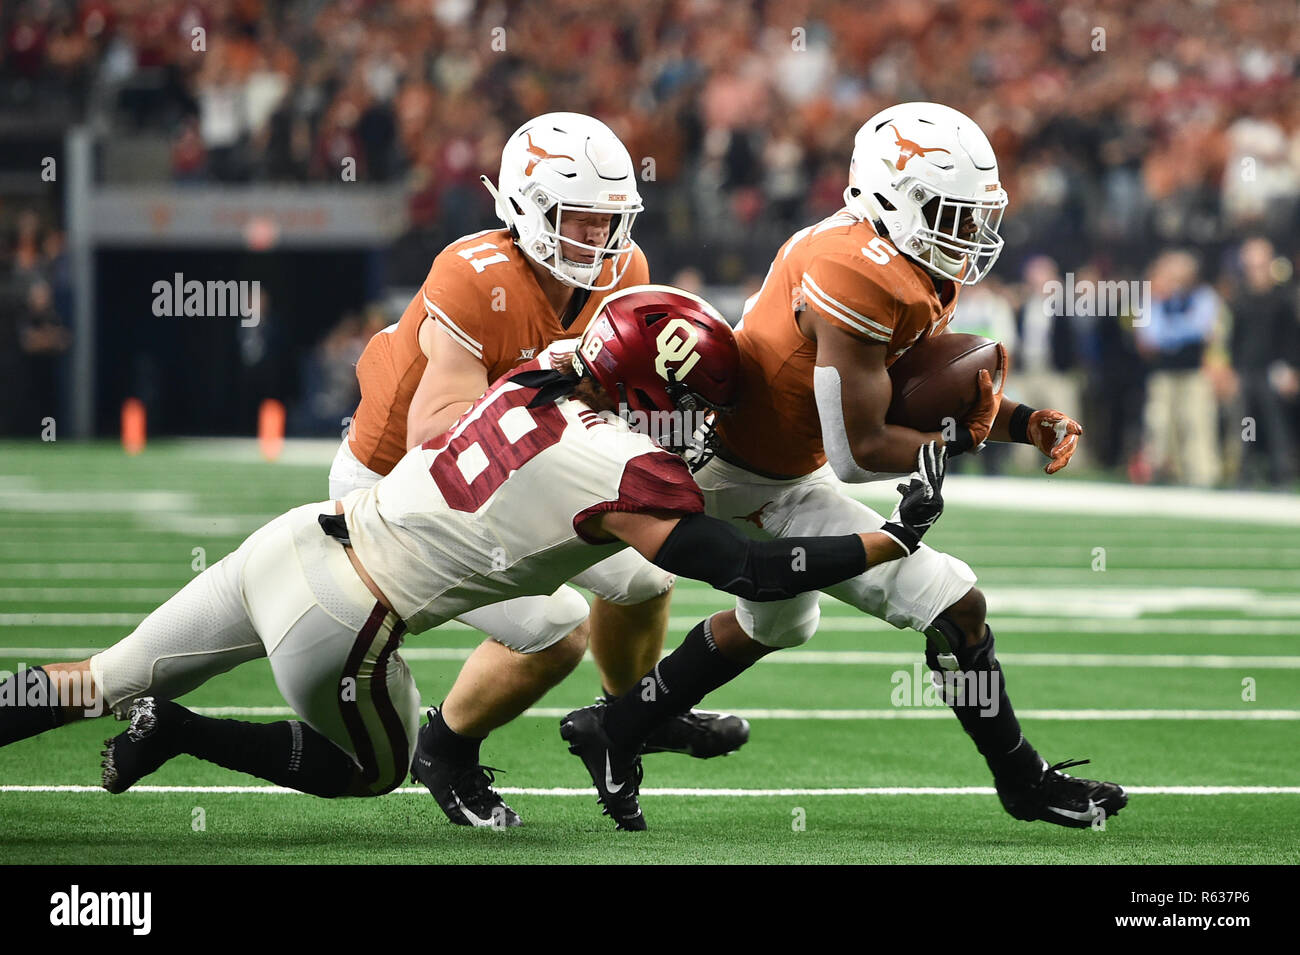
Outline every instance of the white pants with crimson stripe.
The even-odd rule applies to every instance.
[[[237,550],[210,567],[145,619],[131,635],[90,659],[91,670],[108,706],[122,718],[134,700],[145,695],[174,699],[237,665],[266,657],[283,698],[301,719],[353,757],[369,792],[375,796],[399,786],[411,765],[419,722],[419,694],[399,650],[405,631],[399,618],[379,604],[356,575],[342,546],[322,532],[317,515],[334,512],[333,501],[297,507],[256,531]]]

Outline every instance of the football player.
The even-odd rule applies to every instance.
[[[646,415],[702,415],[735,402],[738,354],[731,330],[712,308],[691,294],[649,286],[611,295],[576,353],[555,347],[500,379],[446,432],[409,451],[379,483],[336,500],[296,507],[253,533],[238,549],[199,575],[117,644],[81,663],[31,668],[10,678],[22,686],[0,686],[0,697],[24,702],[0,709],[0,746],[90,714],[52,697],[51,680],[72,669],[130,728],[107,742],[102,765],[104,788],[119,794],[181,752],[322,798],[383,795],[404,780],[416,747],[419,696],[399,650],[407,631],[418,633],[478,608],[526,595],[544,594],[628,545],[669,573],[685,572],[749,600],[778,599],[843,580],[906,553],[898,542],[917,539],[942,511],[943,451],[927,446],[894,521],[876,532],[758,542],[703,514],[704,500],[682,459],[630,428],[617,411],[621,402]],[[298,720],[256,723],[200,716],[171,700],[240,663],[264,657]],[[714,668],[718,654],[703,623],[688,638],[695,666]]]
[[[781,248],[759,292],[748,301],[737,335],[743,373],[736,412],[722,423],[716,457],[696,474],[709,513],[763,539],[865,532],[881,528],[884,518],[840,492],[834,481],[868,482],[911,470],[919,450],[934,442],[953,456],[995,440],[1033,444],[1049,458],[1048,474],[1067,466],[1082,430],[1062,411],[1034,409],[1000,399],[1005,363],[995,378],[981,371],[979,405],[946,433],[925,433],[885,423],[892,392],[887,367],[915,343],[945,331],[961,288],[985,277],[1003,247],[998,229],[1007,200],[993,150],[979,127],[961,112],[934,103],[907,103],[874,115],[857,133],[843,210],[793,235]],[[876,567],[825,592],[871,615],[926,635],[926,662],[938,677],[953,670],[997,683],[995,704],[981,709],[976,698],[947,698],[958,719],[988,763],[1003,806],[1015,818],[1083,828],[1125,806],[1126,794],[1114,783],[1072,778],[1059,771],[1074,763],[1049,765],[1025,738],[1006,693],[981,590],[967,564],[909,540],[907,558]],[[730,671],[674,668],[679,678],[647,701],[635,689],[608,706],[575,711],[562,721],[562,733],[592,772],[608,813],[644,827],[632,782],[612,790],[594,770],[599,765],[633,765],[640,740],[662,719],[720,685]],[[713,618],[713,638],[735,674],[772,650],[804,644],[816,630],[820,614],[817,592],[763,604],[741,597],[734,612],[738,629]],[[672,654],[647,679],[672,666]]]
[[[330,473],[330,497],[341,498],[354,489],[372,486],[395,467],[407,450],[444,433],[492,382],[557,340],[580,335],[610,292],[648,282],[647,260],[632,239],[632,226],[642,206],[632,160],[615,134],[601,122],[579,113],[550,113],[525,122],[506,142],[496,188],[484,178],[505,228],[477,233],[453,242],[435,260],[424,283],[399,322],[372,338],[356,367],[362,398]],[[519,816],[496,794],[479,756],[482,739],[535,703],[579,663],[588,643],[587,602],[570,586],[561,586],[551,595],[522,597],[457,617],[490,636],[469,657],[441,706],[431,711],[412,768],[455,824],[484,824],[500,816],[517,825]],[[672,576],[629,548],[572,580],[593,592],[589,642],[606,693],[623,693],[661,655],[667,624]],[[733,751],[748,739],[748,722],[731,716],[694,710],[664,724],[646,744],[649,751],[679,751],[705,759]]]

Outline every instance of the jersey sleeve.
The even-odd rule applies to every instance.
[[[610,512],[643,513],[653,511],[679,512],[683,514],[702,513],[704,509],[703,495],[682,459],[666,451],[652,451],[631,458],[625,466],[616,498],[585,508],[574,516],[572,523],[576,533],[589,542],[595,542],[584,535],[580,525],[595,514]]]
[[[477,359],[488,364],[484,343],[488,338],[485,327],[483,291],[471,276],[472,267],[449,251],[445,251],[436,258],[421,290],[424,307],[428,317],[434,321],[438,328]]]
[[[801,275],[800,286],[804,303],[831,324],[858,338],[879,343],[889,343],[896,325],[898,305],[895,297],[888,292],[872,274],[874,266],[842,253],[816,256]]]

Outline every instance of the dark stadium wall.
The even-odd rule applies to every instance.
[[[299,396],[298,368],[304,356],[346,312],[360,308],[377,293],[382,281],[376,258],[368,250],[252,253],[226,250],[134,248],[101,251],[96,258],[97,373],[95,433],[104,438],[118,434],[120,407],[127,397],[138,397],[146,403],[150,435],[254,435],[257,407],[263,397],[276,397],[292,408]],[[186,280],[258,282],[270,305],[259,319],[265,359],[252,369],[241,358],[240,317],[155,317],[153,283],[172,282],[177,272]]]

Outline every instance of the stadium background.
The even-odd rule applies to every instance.
[[[190,2],[182,0],[30,0],[3,8],[1,195],[5,320],[0,326],[0,428],[34,438],[49,415],[75,435],[115,435],[122,399],[142,398],[153,434],[252,434],[262,397],[285,402],[291,435],[334,435],[356,402],[351,366],[369,334],[395,319],[438,251],[453,238],[497,223],[478,174],[496,175],[503,137],[527,116],[559,108],[595,113],[619,132],[640,168],[646,208],[635,229],[657,279],[707,291],[733,321],[785,236],[839,208],[853,134],[863,119],[891,102],[929,98],[968,111],[995,143],[1011,202],[996,280],[968,293],[958,326],[993,330],[1011,345],[1021,383],[1078,409],[1089,430],[1077,472],[1100,468],[1122,478],[1287,485],[1295,476],[1297,334],[1294,283],[1300,191],[1300,31],[1293,3],[1262,3],[828,2],[643,4],[631,2]],[[1069,272],[1078,281],[1147,279],[1160,252],[1190,249],[1217,298],[1218,322],[1204,343],[1205,386],[1214,392],[1188,427],[1213,429],[1220,451],[1212,474],[1163,453],[1164,418],[1144,429],[1145,381],[1165,356],[1139,353],[1127,314],[1063,315],[1041,322],[1043,285]],[[202,280],[259,280],[266,295],[263,325],[244,331],[231,319],[154,318],[151,284],[179,273]],[[1263,289],[1249,287],[1239,260],[1243,238],[1268,236],[1277,249]],[[1271,423],[1250,443],[1239,439],[1243,415]]]
[[[1087,431],[1078,457],[1058,479],[1034,473],[1034,454],[981,455],[970,466],[1024,476],[952,479],[949,511],[931,538],[978,570],[1022,717],[1045,755],[1095,757],[1097,774],[1131,785],[1135,801],[1104,838],[1014,823],[997,810],[982,764],[947,714],[892,703],[893,676],[920,659],[916,639],[826,601],[822,629],[809,649],[783,652],[707,702],[754,718],[755,740],[729,760],[647,759],[651,836],[632,857],[660,861],[1295,861],[1300,780],[1295,751],[1300,506],[1292,495],[1236,490],[1237,484],[1295,491],[1297,217],[1300,204],[1300,20],[1289,2],[804,2],[628,2],[25,0],[0,9],[0,427],[0,668],[74,658],[113,642],[199,570],[280,510],[324,495],[327,462],[357,398],[353,363],[370,334],[396,318],[445,242],[496,223],[478,174],[496,176],[503,137],[526,117],[552,108],[592,112],[616,129],[640,167],[646,210],[635,227],[656,279],[702,289],[733,319],[789,233],[839,208],[854,131],[890,102],[930,98],[969,112],[993,139],[1011,200],[996,277],[964,293],[958,326],[1006,339],[1014,356],[1012,395],[1077,412]],[[163,791],[101,804],[95,762],[105,724],[87,723],[0,751],[0,821],[8,861],[607,861],[627,849],[587,802],[583,773],[557,740],[554,716],[590,701],[597,680],[589,660],[536,709],[494,735],[484,750],[528,824],[508,850],[448,827],[428,799],[307,805],[287,815],[277,796],[212,788],[252,782],[185,758],[155,776]],[[1051,316],[1041,308],[1048,281],[1150,280],[1175,310],[1208,301],[1215,320],[1198,340],[1140,342],[1127,310]],[[259,280],[265,295],[261,323],[246,329],[236,317],[155,318],[152,286],[177,274],[204,281]],[[185,699],[213,714],[282,719],[284,705],[264,667],[246,666]],[[429,703],[436,702],[479,635],[451,625],[409,643],[406,654]],[[1210,460],[1171,453],[1168,395],[1147,414],[1152,382],[1182,382],[1182,428],[1212,438]],[[271,464],[249,439],[265,398],[287,406],[290,444]],[[725,598],[686,584],[675,595],[669,645]],[[150,445],[132,458],[117,447],[120,407],[132,396],[147,407]],[[889,488],[866,488],[869,502],[888,508]],[[1200,277],[1189,276],[1178,249],[1194,253]],[[191,822],[200,807],[212,822],[204,837]]]

